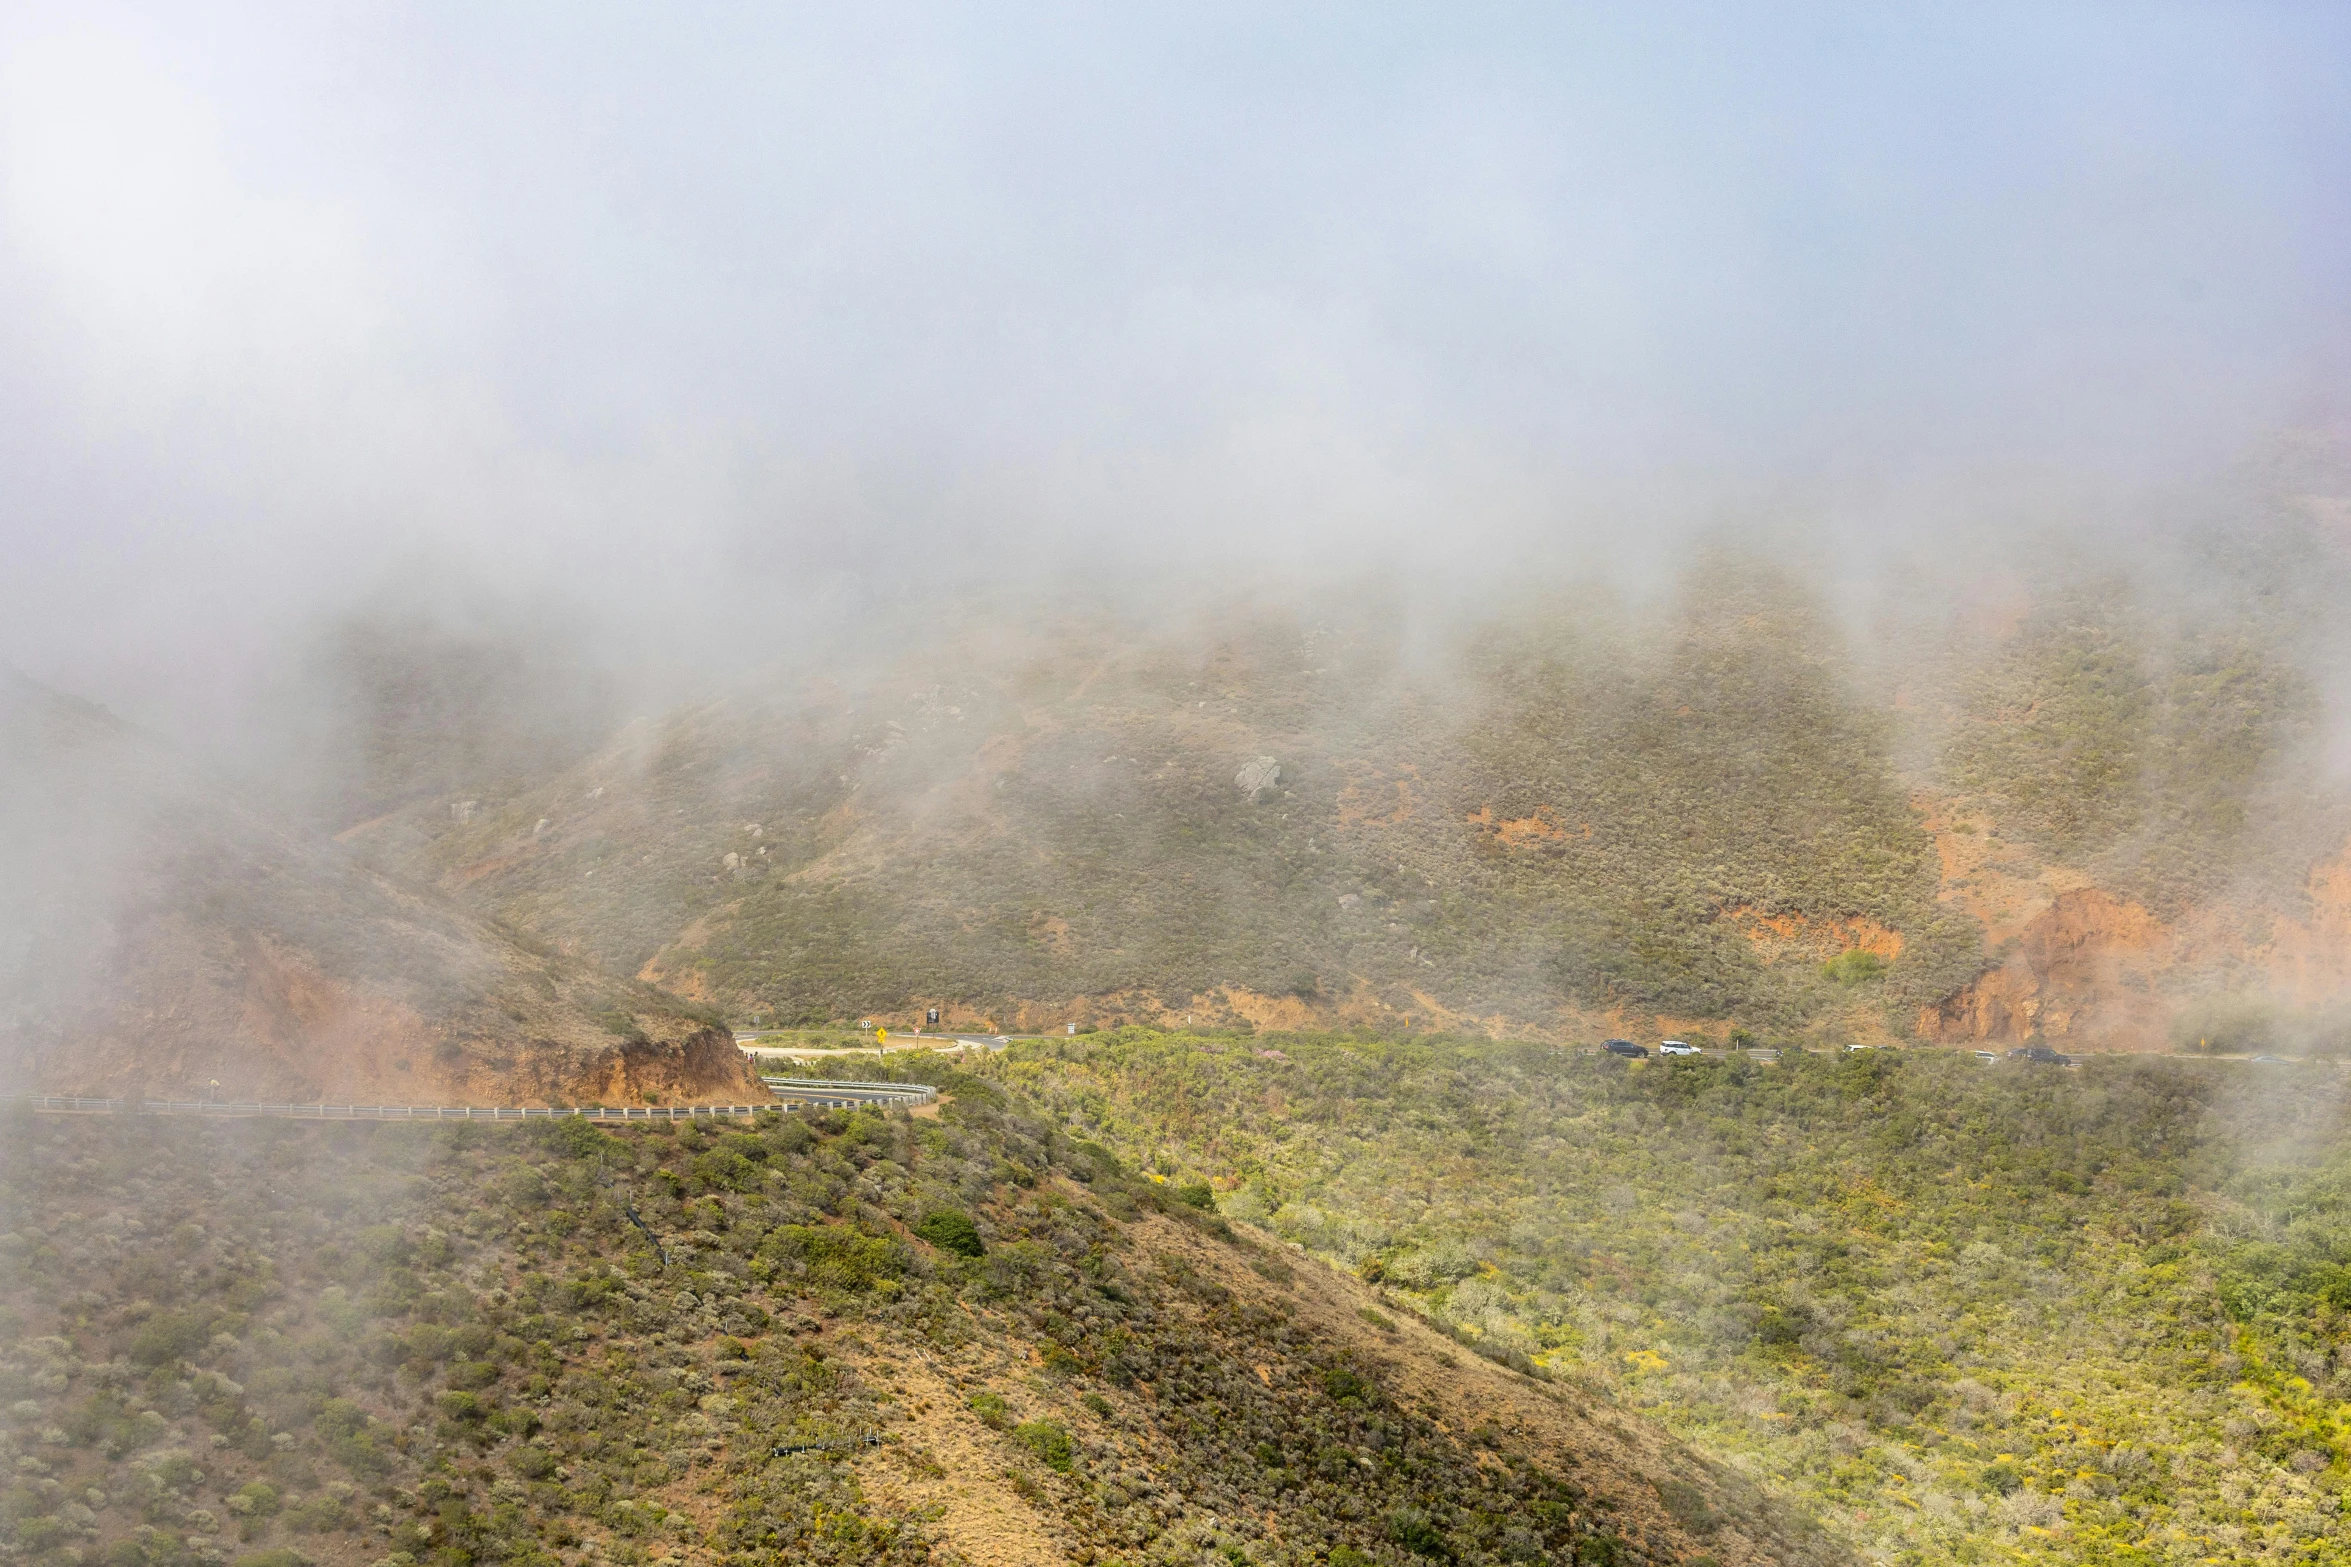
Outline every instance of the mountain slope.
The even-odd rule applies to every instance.
[[[1831,668],[1801,597],[1722,585],[1653,649],[1526,626],[1499,628],[1433,681],[1399,673],[1392,636],[1377,625],[1338,630],[1249,618],[1200,644],[1125,646],[1071,633],[1062,645],[927,656],[865,692],[747,695],[638,728],[589,763],[457,822],[440,801],[355,835],[370,854],[583,955],[739,1011],[820,1020],[931,998],[1016,1019],[1135,1010],[1277,1019],[1285,1007],[1421,1020],[1493,1014],[1549,1020],[1622,1011],[1800,1025],[1848,1010],[1853,998],[1806,962],[1774,964],[1739,922],[1785,918],[1890,943],[1902,953],[1883,989],[1912,1006],[1939,998],[1974,972],[1976,934],[1936,904],[1933,845],[1910,812],[1880,730]]]
[[[164,746],[91,708],[12,676],[0,690],[0,965],[0,1076],[17,1090],[147,1097],[474,1103],[763,1097],[727,1034],[650,988],[602,978],[569,959],[530,950],[483,918],[365,869],[332,843],[238,803]]]
[[[418,804],[350,834],[364,854],[574,953],[748,1019],[816,1023],[941,1005],[952,1020],[1027,1027],[1131,1019],[1286,1027],[1332,1024],[1664,1031],[1839,1041],[2053,1037],[2138,1048],[2162,1045],[2200,995],[2247,993],[2305,1010],[2351,996],[2351,974],[2307,958],[2331,916],[2315,868],[2344,850],[2351,823],[2342,791],[2313,773],[2312,651],[2255,612],[2168,642],[2156,606],[2059,594],[1998,631],[1951,630],[1890,675],[1853,655],[1810,595],[1768,566],[1718,559],[1691,571],[1670,614],[1632,622],[1600,605],[1546,601],[1495,615],[1437,654],[1412,653],[1389,621],[1242,613],[1152,638],[1103,625],[929,639],[862,686],[769,684],[629,729],[585,763],[526,785]]]
[[[18,1121],[0,1141],[0,1385],[15,1413],[0,1443],[19,1477],[0,1511],[0,1543],[26,1555],[66,1547],[148,1567],[198,1567],[239,1542],[326,1564],[614,1562],[1000,1564],[1218,1559],[1267,1567],[1330,1563],[1847,1563],[1847,1554],[1606,1402],[1486,1366],[1421,1328],[1367,1320],[1349,1283],[1201,1216],[972,1083],[937,1117],[778,1114],[756,1129],[242,1127]]]
[[[2351,1363],[2343,1313],[2351,1301],[2349,1095],[2336,1066],[2099,1057],[2078,1071],[1925,1052],[1789,1055],[1776,1067],[1711,1057],[1647,1061],[1488,1041],[1289,1037],[1248,1042],[1135,1031],[1015,1047],[985,1068],[1077,1129],[1242,1217],[1368,1278],[1496,1354],[1523,1354],[1649,1414],[1715,1462],[1774,1477],[1877,1560],[2066,1562],[2349,1561]]]

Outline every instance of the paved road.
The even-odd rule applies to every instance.
[[[860,1082],[763,1076],[762,1081],[780,1100],[818,1103],[828,1106],[864,1104],[925,1104],[936,1101],[937,1091],[928,1085],[903,1082]]]
[[[759,1033],[737,1030],[733,1035],[739,1047],[752,1054],[806,1057],[886,1054],[921,1050],[944,1051],[976,1047],[1001,1052],[1015,1039],[1030,1040],[1049,1036],[968,1035],[952,1034],[905,1034],[886,1044],[851,1047],[802,1048],[785,1045],[759,1045],[758,1040],[766,1036]]]
[[[16,1096],[2,1102],[45,1113],[169,1115],[219,1119],[267,1118],[348,1121],[519,1121],[573,1117],[602,1122],[750,1118],[765,1110],[921,1105],[936,1102],[936,1090],[921,1084],[828,1083],[816,1080],[768,1079],[777,1099],[766,1104],[608,1107],[351,1105],[208,1101],[144,1101],[68,1096]]]

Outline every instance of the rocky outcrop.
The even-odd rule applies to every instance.
[[[1278,761],[1273,756],[1260,756],[1243,765],[1234,776],[1235,788],[1242,794],[1253,798],[1278,786],[1282,775]]]
[[[762,1102],[770,1097],[749,1060],[728,1030],[705,1026],[677,1039],[631,1038],[575,1064],[569,1081],[561,1085],[563,1098],[575,1103],[714,1102],[735,1103]]]
[[[2116,1048],[2153,1048],[2162,1044],[2169,1006],[2157,987],[2176,957],[2174,934],[2145,909],[2094,887],[2060,893],[2045,911],[2025,924],[1997,965],[1920,1017],[1920,1037],[1953,1042],[2019,1040],[2036,1033],[2078,1044]]]

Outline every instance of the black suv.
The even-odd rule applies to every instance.
[[[1650,1053],[1647,1048],[1631,1041],[1622,1039],[1605,1040],[1604,1049],[1619,1056],[1646,1058]]]

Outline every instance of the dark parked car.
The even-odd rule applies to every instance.
[[[1605,1049],[1620,1056],[1646,1058],[1650,1053],[1647,1048],[1629,1040],[1619,1039],[1612,1039],[1605,1042]]]
[[[2075,1064],[2073,1058],[2055,1051],[2044,1045],[2012,1049],[2009,1053],[2010,1059],[2026,1059],[2037,1063],[2067,1066]]]

